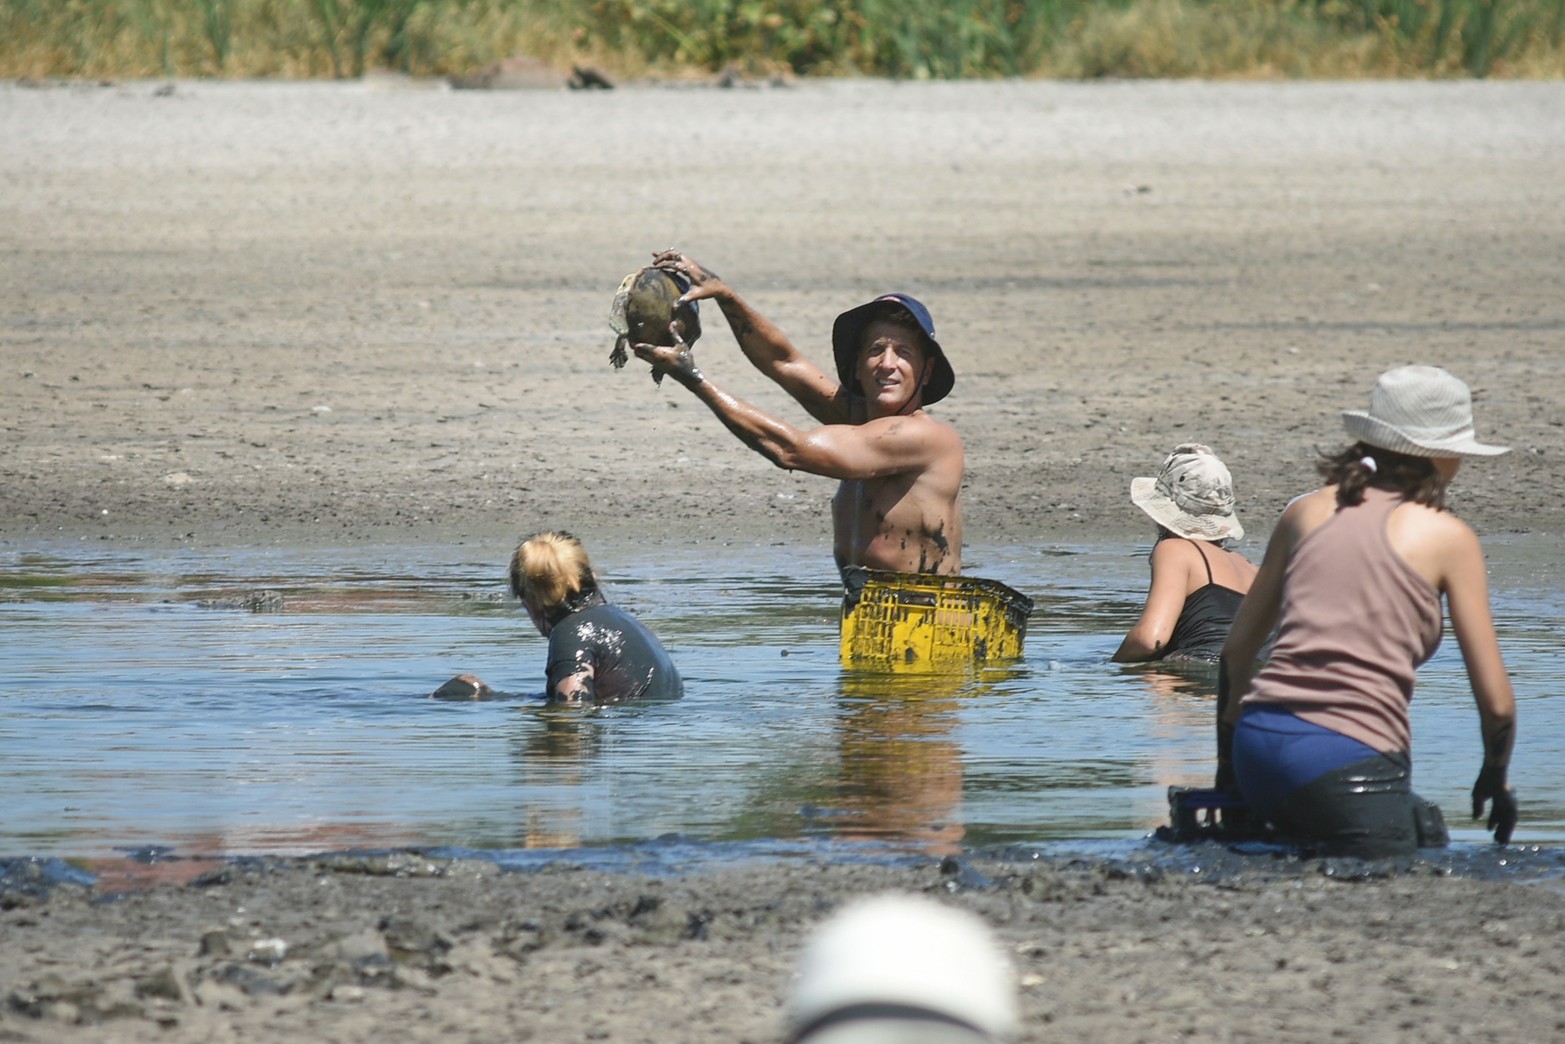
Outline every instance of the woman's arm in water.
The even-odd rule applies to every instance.
[[[1200,554],[1184,540],[1164,539],[1155,544],[1150,555],[1151,582],[1141,615],[1112,657],[1113,662],[1141,662],[1158,659],[1168,644],[1183,608],[1189,585],[1189,552]]]
[[[1493,802],[1487,829],[1494,830],[1497,843],[1508,843],[1517,818],[1516,799],[1507,779],[1514,741],[1516,718],[1514,693],[1504,665],[1493,623],[1483,554],[1476,535],[1462,522],[1459,529],[1447,561],[1444,588],[1453,629],[1465,663],[1480,720],[1483,754],[1480,772],[1472,792],[1474,819],[1481,817],[1485,803]]]
[[[573,671],[551,682],[547,695],[551,701],[572,702],[591,701],[595,698],[594,671],[592,663],[584,663],[576,666]]]

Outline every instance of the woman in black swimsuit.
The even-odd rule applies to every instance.
[[[1158,537],[1151,553],[1151,583],[1140,618],[1125,637],[1112,659],[1117,662],[1161,660],[1195,660],[1215,663],[1240,604],[1258,568],[1228,545],[1244,536],[1235,512],[1232,479],[1226,466],[1203,444],[1181,444],[1168,456],[1156,478],[1135,478],[1131,485],[1131,499],[1158,524]]]

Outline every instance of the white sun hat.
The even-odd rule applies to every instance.
[[[1375,382],[1368,411],[1343,411],[1342,418],[1347,432],[1358,440],[1383,449],[1418,457],[1443,458],[1492,456],[1508,452],[1510,448],[1477,442],[1474,430],[1470,390],[1466,384],[1444,369],[1423,365],[1409,365],[1384,372]]]
[[[924,898],[905,895],[884,895],[855,901],[827,922],[807,943],[789,1003],[790,1040],[796,1044],[992,1044],[1010,1039],[1018,1025],[1015,972],[985,923],[974,914]]]
[[[1244,530],[1235,513],[1235,499],[1231,475],[1228,469],[1209,447],[1194,442],[1177,445],[1165,460],[1156,477],[1138,477],[1131,481],[1131,500],[1160,525],[1181,537],[1213,541],[1242,539]]]

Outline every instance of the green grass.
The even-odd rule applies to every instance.
[[[1058,77],[1565,77],[1565,0],[857,0],[844,4],[811,0],[113,0],[0,0],[0,76],[45,78],[246,77],[353,77],[377,68],[423,76],[466,73],[512,55],[525,54],[564,66],[577,62],[596,65],[613,76],[698,76],[733,67],[752,74],[861,75],[903,78]]]

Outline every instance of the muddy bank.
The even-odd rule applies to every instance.
[[[1077,1037],[1114,1040],[1233,1039],[1318,1040],[1328,1026],[1361,1038],[1469,1039],[1475,1034],[1544,1041],[1560,1034],[1565,968],[1554,941],[1565,927],[1565,894],[1554,883],[1475,882],[1416,867],[1390,877],[1360,864],[1267,866],[1219,882],[1131,863],[931,861],[912,866],[767,866],[669,879],[569,870],[501,874],[488,862],[346,855],[215,867],[185,886],[164,885],[105,903],[66,885],[44,900],[11,890],[0,920],[8,945],[0,950],[0,1030],[11,1040],[214,1041],[264,1036],[340,1040],[486,1039],[655,1041],[783,1039],[782,1011],[798,949],[810,929],[848,897],[887,890],[927,893],[976,912],[995,928],[1018,969],[1025,1042]]]

